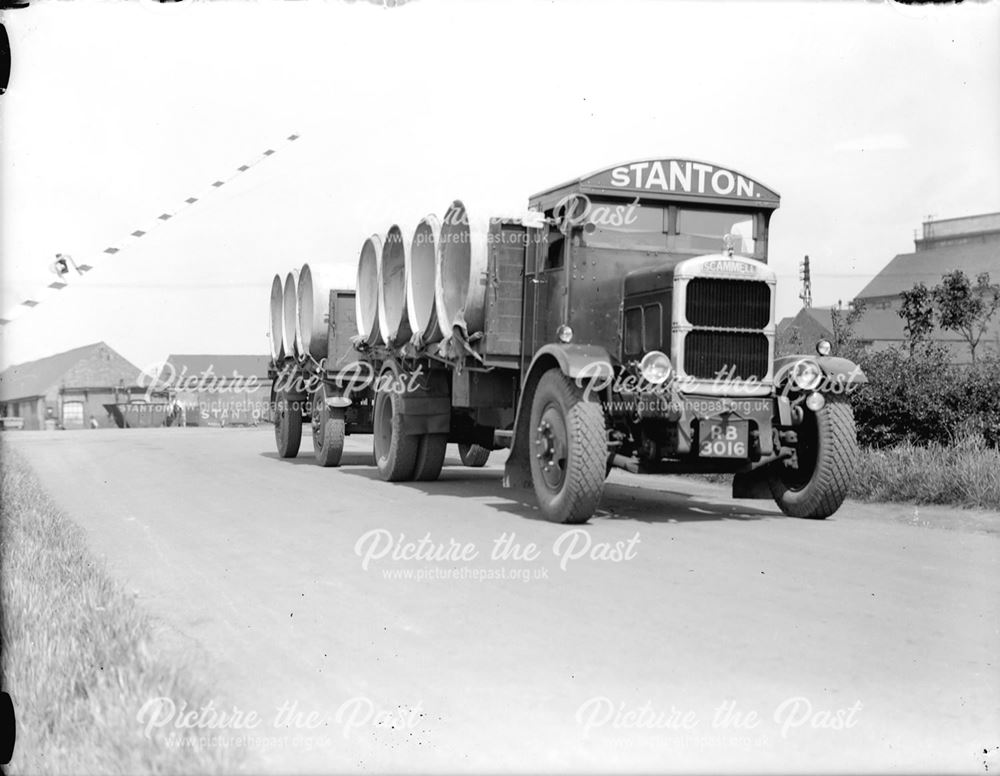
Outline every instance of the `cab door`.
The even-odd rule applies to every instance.
[[[565,259],[565,237],[557,228],[548,225],[529,229],[527,249],[525,255],[522,332],[522,374],[526,374],[527,368],[538,348],[556,339],[555,332],[561,321],[562,311],[562,296],[565,286],[563,266]]]

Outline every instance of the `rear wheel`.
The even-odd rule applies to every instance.
[[[786,515],[803,518],[823,519],[836,512],[848,494],[853,477],[857,452],[856,431],[852,408],[843,396],[826,396],[826,405],[817,412],[806,410],[802,424],[797,428],[796,455],[794,462],[784,462],[777,464],[768,481],[773,498]]]
[[[382,479],[386,481],[404,481],[413,479],[415,469],[420,437],[402,434],[402,416],[400,412],[400,396],[392,391],[378,390],[376,394],[373,417],[373,441],[376,464]]]
[[[277,452],[281,458],[292,458],[297,456],[301,442],[302,422],[301,399],[290,399],[286,392],[281,392],[276,395],[274,426]]]
[[[483,467],[487,462],[491,452],[492,451],[480,445],[472,443],[461,443],[459,446],[459,452],[462,462],[466,466],[476,468]]]
[[[425,434],[419,438],[419,443],[414,470],[413,479],[419,481],[432,481],[438,479],[443,466],[447,445],[448,434]]]
[[[345,414],[343,409],[329,407],[326,402],[329,395],[326,386],[322,386],[313,395],[311,418],[313,446],[315,459],[320,466],[327,467],[339,465],[343,453],[345,434]]]
[[[551,369],[540,378],[532,400],[530,420],[530,464],[533,484],[541,511],[549,521],[564,523],[583,523],[592,516],[603,493],[607,455],[607,441],[603,411],[598,403],[584,399],[582,388],[557,369]]]

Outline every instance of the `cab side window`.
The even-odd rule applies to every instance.
[[[558,269],[563,266],[565,241],[565,235],[557,228],[550,226],[547,229],[547,235],[545,251],[541,271]],[[545,214],[547,218],[552,218],[552,211],[549,211]]]

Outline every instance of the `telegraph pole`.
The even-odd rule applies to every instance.
[[[804,308],[811,308],[812,304],[811,284],[810,263],[809,255],[805,255],[799,267],[799,278],[802,283],[802,289],[799,296],[802,301]]]

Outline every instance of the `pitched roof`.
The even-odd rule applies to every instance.
[[[897,307],[885,308],[868,307],[853,327],[856,339],[876,342],[881,341],[905,340],[904,320],[898,316]],[[833,337],[832,311],[829,307],[813,307],[801,309],[796,316],[783,319],[778,325],[779,333],[791,327],[800,328],[812,322],[821,328],[825,336]],[[963,337],[955,332],[941,329],[936,324],[930,336],[934,341],[965,343]]]
[[[788,316],[780,320],[776,327],[779,335],[788,329],[793,328],[800,329],[804,326],[819,330],[827,336],[831,336],[832,330],[832,324],[830,308],[809,307],[800,309],[794,316]]]
[[[911,288],[915,283],[922,282],[929,287],[936,285],[941,281],[942,276],[954,270],[961,270],[972,279],[982,272],[989,272],[994,282],[1000,281],[1000,241],[987,241],[979,240],[961,244],[944,246],[895,256],[878,275],[869,282],[856,298],[895,296]]]
[[[174,371],[174,378],[178,380],[185,378],[200,377],[211,371],[210,376],[230,378],[236,376],[266,378],[270,358],[266,355],[221,355],[199,354],[172,354],[166,359]]]
[[[0,400],[5,401],[46,395],[51,389],[61,386],[73,388],[105,388],[116,387],[122,383],[126,386],[138,386],[139,369],[103,342],[98,342],[33,361],[8,367],[0,376]]]

